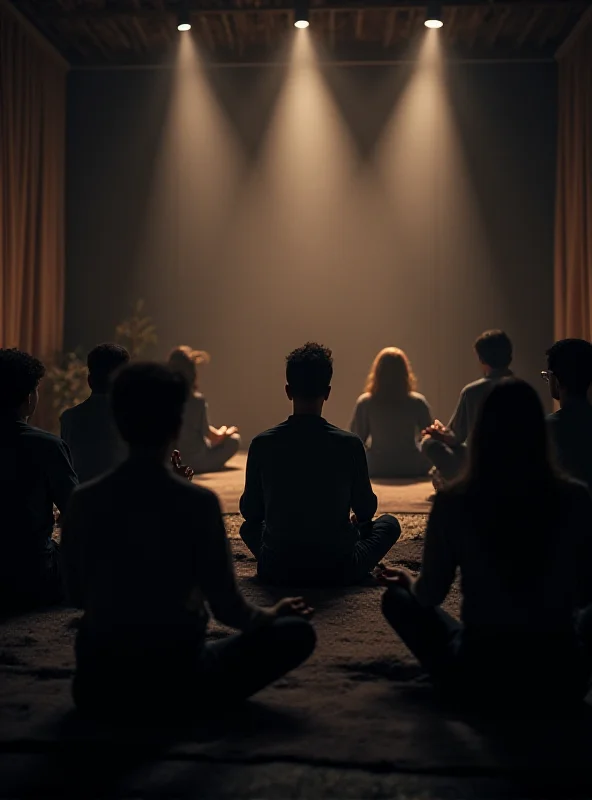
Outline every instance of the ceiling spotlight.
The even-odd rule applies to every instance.
[[[178,30],[183,32],[191,30],[190,16],[188,7],[185,3],[178,13],[178,24],[177,26]]]
[[[294,13],[295,19],[294,24],[296,28],[303,29],[309,27],[309,13],[308,0],[296,0],[295,4]]]
[[[432,2],[434,1],[428,3],[424,25],[428,28],[436,29],[443,27],[442,14],[442,6],[441,2]]]

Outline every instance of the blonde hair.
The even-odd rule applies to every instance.
[[[373,396],[391,400],[400,399],[408,395],[416,389],[416,378],[413,372],[411,364],[405,352],[397,347],[386,347],[379,352],[373,362],[366,381],[365,391]]]
[[[168,360],[169,367],[182,375],[190,386],[191,391],[196,391],[198,387],[198,365],[210,363],[210,356],[206,351],[195,350],[188,346],[183,345],[173,349],[169,355]]]

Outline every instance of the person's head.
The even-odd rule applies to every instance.
[[[120,345],[112,343],[104,343],[97,346],[90,351],[87,358],[88,376],[88,382],[92,391],[101,394],[105,394],[108,392],[111,380],[115,372],[130,361],[130,355],[126,348]]]
[[[333,362],[331,350],[317,343],[309,342],[303,346],[291,352],[286,359],[286,393],[289,399],[297,406],[320,412],[322,408],[324,401],[328,399],[331,389],[330,385],[333,373]]]
[[[376,397],[388,400],[396,400],[406,396],[416,389],[416,379],[413,373],[410,361],[404,351],[395,347],[387,347],[380,351],[375,358],[372,365],[366,381],[365,391]]]
[[[554,473],[549,453],[547,429],[544,410],[538,394],[532,386],[524,381],[508,377],[492,388],[481,406],[470,440],[468,466],[466,477],[469,483],[487,493],[519,491],[525,482],[544,482]]]
[[[168,364],[171,369],[181,374],[187,382],[192,392],[198,390],[198,365],[209,363],[210,357],[206,351],[195,350],[188,346],[183,345],[173,349],[169,355]]]
[[[0,349],[0,413],[15,415],[23,419],[28,419],[34,412],[38,402],[38,386],[45,373],[45,368],[41,361],[29,354],[14,348],[10,349]]]
[[[113,382],[111,390],[111,404],[114,418],[120,434],[132,449],[152,450],[165,452],[178,437],[181,427],[184,409],[190,388],[182,375],[167,366],[151,362],[130,364],[119,371]]]
[[[592,344],[586,340],[570,338],[558,341],[546,352],[548,369],[542,375],[548,381],[552,397],[557,400],[578,396],[582,397],[586,396],[592,382]]]
[[[476,340],[474,344],[474,349],[476,354],[486,373],[493,370],[503,370],[508,368],[512,361],[513,351],[511,340],[506,333],[500,330],[489,330],[481,334]]]

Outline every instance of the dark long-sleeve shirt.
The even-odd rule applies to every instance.
[[[459,569],[461,574],[462,604],[462,619],[468,625],[476,627],[517,627],[557,630],[571,626],[574,608],[592,603],[592,499],[582,484],[569,481],[559,481],[556,489],[557,519],[554,532],[542,531],[540,544],[533,536],[533,548],[551,543],[551,549],[539,574],[524,575],[514,586],[510,585],[492,550],[488,538],[492,532],[484,532],[469,498],[461,489],[438,493],[428,522],[421,572],[413,590],[421,604],[436,607],[445,599]],[[495,535],[506,539],[507,558],[512,560],[512,541],[501,526]],[[536,559],[538,554],[534,551],[531,558]],[[517,497],[516,502],[524,502],[523,498]],[[487,514],[487,508],[480,513]]]
[[[226,625],[243,630],[249,628],[264,613],[244,599],[237,586],[218,500],[212,492],[175,476],[167,466],[128,460],[115,471],[78,489],[73,495],[62,531],[62,550],[68,593],[72,604],[85,610],[85,627],[108,639],[109,631],[117,627],[194,631],[196,635],[203,636],[207,622],[206,601],[216,618]]]
[[[81,483],[91,480],[114,468],[127,458],[127,447],[119,435],[111,413],[109,395],[93,392],[90,397],[78,405],[65,411],[61,417],[61,436],[70,449],[75,470]]]
[[[0,494],[2,554],[0,561],[0,575],[8,574],[12,581],[18,575],[35,574],[44,567],[47,543],[52,534],[54,522],[53,505],[61,512],[65,511],[72,493],[78,482],[70,458],[68,448],[62,440],[49,433],[31,426],[25,422],[14,417],[0,419]]]
[[[585,397],[567,402],[560,410],[548,416],[547,420],[552,443],[558,463],[564,472],[571,477],[585,483],[592,490],[592,405]]]
[[[338,555],[349,552],[358,536],[349,519],[352,510],[361,524],[371,520],[377,509],[377,499],[371,487],[364,447],[358,436],[335,427],[321,417],[314,415],[293,415],[275,427],[255,437],[250,446],[247,463],[245,490],[240,502],[240,511],[248,523],[265,523],[264,544],[274,550],[286,553],[308,549],[313,553]]]

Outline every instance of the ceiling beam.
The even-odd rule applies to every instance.
[[[136,17],[165,18],[176,16],[177,11],[173,8],[161,9],[151,9],[129,7],[125,9],[110,8],[66,9],[33,13],[40,18],[58,20],[62,18],[69,20],[99,18]],[[446,10],[468,8],[477,6],[493,8],[498,11],[505,10],[545,10],[575,8],[584,10],[588,4],[582,0],[514,0],[491,3],[486,0],[458,0],[444,4]],[[343,12],[357,12],[369,10],[386,10],[395,8],[399,10],[425,9],[426,2],[411,2],[407,0],[371,0],[367,2],[359,0],[349,3],[345,0],[329,1],[322,6],[310,8],[311,16],[326,11]],[[293,9],[293,3],[286,0],[279,6],[267,7],[262,6],[248,7],[235,7],[233,0],[218,0],[215,6],[206,7],[197,0],[189,4],[189,13],[203,15],[218,15],[228,13],[235,15],[246,15],[253,14],[272,15],[283,14]]]

